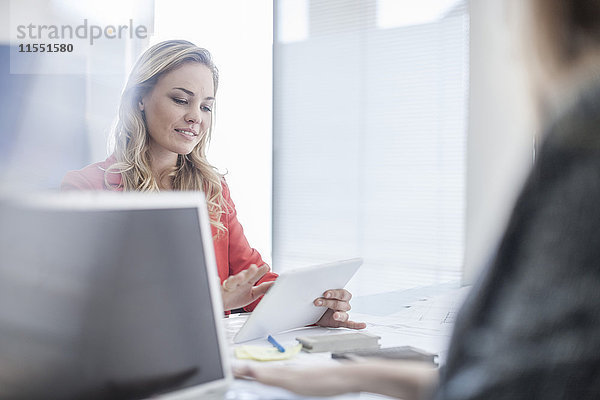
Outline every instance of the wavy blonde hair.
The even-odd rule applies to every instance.
[[[159,191],[159,181],[166,176],[172,177],[172,186],[174,190],[202,190],[205,194],[212,225],[216,227],[219,233],[226,230],[225,226],[220,222],[221,216],[227,208],[222,191],[222,175],[207,161],[206,152],[214,124],[214,117],[207,131],[203,132],[199,144],[187,155],[178,155],[176,166],[161,176],[153,176],[150,165],[149,138],[145,117],[137,105],[145,95],[151,91],[162,76],[186,63],[196,62],[205,65],[212,72],[215,94],[218,86],[218,71],[208,50],[198,47],[191,42],[180,40],[171,40],[156,44],[143,53],[134,65],[122,94],[117,121],[114,131],[115,139],[115,155],[117,162],[108,168],[105,175],[105,183],[109,173],[120,173],[122,177],[121,188],[125,191]]]

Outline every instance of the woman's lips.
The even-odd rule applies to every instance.
[[[176,127],[175,132],[176,132],[180,135],[186,139],[190,140],[194,140],[198,135],[197,134],[194,130],[186,129],[177,129]]]

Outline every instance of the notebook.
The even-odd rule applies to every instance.
[[[74,192],[62,194],[30,195],[0,200],[0,398],[23,399],[130,399],[156,397],[167,399],[221,398],[232,380],[222,324],[223,311],[207,210],[202,193],[132,194]]]

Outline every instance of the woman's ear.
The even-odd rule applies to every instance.
[[[138,107],[141,112],[144,112],[144,104],[142,99],[140,98],[138,102]]]

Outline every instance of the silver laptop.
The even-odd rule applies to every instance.
[[[223,311],[209,221],[203,195],[198,193],[139,194],[79,193],[32,195],[0,200],[0,398],[23,399],[132,399],[154,397],[169,399],[196,399],[221,398],[232,380],[222,325]]]

